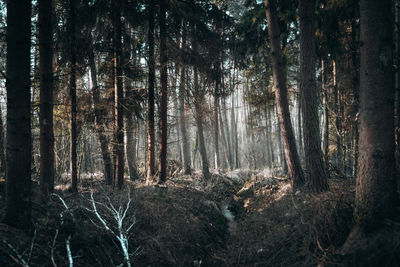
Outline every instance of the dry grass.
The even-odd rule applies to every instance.
[[[339,179],[330,179],[330,192],[315,195],[304,192],[291,193],[290,182],[281,177],[267,177],[261,172],[239,170],[223,174],[213,172],[211,181],[204,181],[198,171],[190,176],[180,175],[180,165],[173,163],[168,167],[170,178],[164,186],[146,186],[144,181],[127,182],[127,188],[121,192],[105,186],[100,177],[92,176],[81,181],[80,194],[71,194],[61,186],[57,192],[71,208],[73,217],[66,217],[67,222],[63,226],[58,215],[65,209],[55,197],[45,206],[35,202],[34,209],[34,217],[37,234],[35,238],[30,262],[35,266],[53,265],[52,260],[60,267],[67,262],[65,243],[65,236],[72,235],[71,245],[75,266],[114,266],[124,262],[118,241],[112,234],[94,225],[96,217],[85,208],[90,207],[89,194],[93,189],[96,201],[103,203],[111,202],[116,207],[126,203],[129,191],[132,199],[132,205],[128,212],[127,219],[136,221],[129,235],[129,250],[132,254],[131,263],[137,266],[322,266],[338,266],[357,265],[355,254],[342,256],[338,253],[352,227],[352,217],[354,186],[350,181]],[[14,246],[27,259],[32,242],[32,236],[0,224],[0,237]],[[0,266],[17,265],[18,260],[11,250],[0,243]],[[393,251],[399,251],[399,229],[394,236],[391,231]],[[114,221],[105,206],[99,205],[99,210],[107,221]],[[381,240],[387,240],[389,230],[376,237],[375,244],[382,244]],[[227,206],[235,219],[224,217]],[[387,229],[400,228],[395,222]],[[37,185],[34,192],[37,196]]]

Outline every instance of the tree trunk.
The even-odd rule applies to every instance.
[[[336,156],[335,160],[336,162],[336,166],[338,169],[339,173],[342,173],[342,164],[341,166],[342,155],[341,150],[342,152],[341,141],[341,137],[340,116],[340,100],[339,89],[337,83],[337,69],[336,62],[334,59],[333,64],[333,80],[335,107],[335,125],[336,147]]]
[[[107,136],[105,135],[104,108],[101,102],[100,94],[97,79],[97,69],[95,63],[94,58],[93,45],[89,50],[89,64],[91,75],[93,89],[92,87],[92,95],[94,107],[95,123],[95,128],[98,135],[100,146],[104,167],[104,176],[106,184],[111,185],[113,178],[113,170],[111,156],[108,147]]]
[[[54,143],[53,120],[53,91],[54,87],[53,82],[53,70],[52,66],[53,62],[52,35],[52,0],[39,0],[39,23],[38,21],[39,30],[40,72],[40,156],[40,185],[42,196],[47,199],[49,193],[53,193],[54,183]]]
[[[31,1],[23,1],[7,0],[7,61],[6,65],[7,71],[7,141],[6,176],[6,196],[4,218],[4,222],[9,225],[19,228],[28,230],[32,226],[31,217],[31,154],[32,149],[31,138],[31,114],[30,73],[31,9]]]
[[[312,192],[321,192],[329,189],[321,148],[318,111],[318,96],[315,77],[315,31],[314,26],[315,0],[299,0],[300,29],[300,91],[302,95],[303,106],[304,130],[305,151],[306,167],[308,172],[307,179],[308,186]]]
[[[0,106],[0,174],[5,175],[6,171],[6,158],[4,146],[4,125],[3,123],[2,110]]]
[[[214,93],[214,103],[213,107],[214,125],[214,138],[215,152],[214,157],[215,165],[215,169],[218,169],[220,166],[219,145],[219,115],[218,117],[219,109],[219,95],[220,79],[219,74],[216,79]],[[217,61],[216,66],[220,65]]]
[[[160,0],[160,14],[159,18],[160,34],[160,80],[161,84],[160,95],[160,138],[159,171],[159,183],[165,183],[167,176],[167,136],[168,132],[167,125],[167,113],[168,97],[167,93],[168,77],[167,70],[168,66],[167,47],[166,10],[166,4],[165,0]]]
[[[393,121],[394,115],[394,79],[391,49],[393,37],[393,26],[390,15],[392,1],[361,0],[360,5],[361,45],[360,56],[360,119],[358,171],[356,187],[355,212],[355,219],[358,226],[365,232],[372,231],[383,225],[384,218],[390,218],[396,214],[397,199],[395,174]]]
[[[77,185],[78,181],[77,176],[77,125],[76,118],[77,114],[76,99],[76,26],[75,22],[76,14],[76,0],[70,0],[69,5],[69,18],[70,45],[70,77],[69,90],[71,105],[70,130],[70,161],[71,183],[71,192],[77,192]]]
[[[194,67],[194,94],[195,116],[196,124],[198,129],[199,147],[201,157],[202,161],[202,165],[203,175],[207,181],[210,177],[208,162],[206,149],[205,145],[203,125],[203,115],[204,95],[202,91],[201,93],[199,89],[198,78],[198,74],[197,67]]]
[[[287,95],[286,80],[286,69],[281,48],[280,37],[280,33],[276,11],[276,2],[273,0],[265,0],[266,14],[268,25],[268,29],[270,40],[272,63],[274,87],[275,87],[275,95],[277,106],[282,141],[284,146],[285,158],[288,168],[288,175],[292,182],[292,188],[295,190],[304,184],[304,176],[301,167],[297,150],[290,117]]]
[[[329,175],[329,171],[328,173],[329,167],[329,113],[328,98],[328,94],[327,89],[325,85],[325,62],[323,59],[321,62],[322,69],[321,72],[323,100],[323,115],[324,119],[323,140],[324,140],[323,144],[325,168],[327,172],[327,175]]]
[[[185,96],[186,90],[185,92],[186,80],[186,72],[183,63],[181,63],[180,73],[179,96],[179,118],[180,132],[182,140],[182,148],[183,164],[184,174],[191,174],[191,162],[190,147],[190,143],[187,135],[187,131],[186,127],[187,127],[185,112]],[[183,50],[186,45],[186,29],[182,21],[182,32],[181,49]]]
[[[114,52],[114,77],[115,99],[115,118],[114,120],[115,124],[114,128],[115,140],[116,149],[115,147],[115,170],[116,182],[119,189],[121,189],[123,185],[124,181],[124,147],[123,112],[123,92],[122,69],[122,61],[121,53],[122,55],[121,41],[122,27],[120,9],[120,5],[119,1],[114,1],[113,12],[113,18],[114,36],[113,40]]]
[[[155,170],[155,128],[154,115],[155,109],[154,105],[155,75],[154,37],[154,4],[155,6],[154,0],[150,0],[149,7],[149,12],[148,45],[149,54],[148,73],[148,109],[147,113],[148,117],[148,162],[147,179],[147,183],[152,183],[154,178]]]

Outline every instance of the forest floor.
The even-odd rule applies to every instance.
[[[80,193],[68,193],[66,182],[58,184],[50,202],[43,206],[37,198],[33,198],[33,213],[35,230],[28,234],[0,223],[0,266],[66,266],[72,261],[74,266],[115,266],[126,263],[120,244],[124,243],[129,254],[130,262],[133,266],[352,266],[364,266],[367,261],[372,266],[384,259],[387,266],[395,266],[399,263],[400,247],[400,222],[389,222],[372,243],[345,255],[339,252],[353,225],[354,180],[330,178],[330,192],[315,194],[299,191],[292,194],[289,181],[283,177],[272,176],[262,171],[237,170],[223,173],[213,172],[211,180],[205,181],[197,171],[190,176],[180,174],[180,169],[175,163],[169,166],[169,180],[162,186],[147,186],[143,181],[127,182],[125,189],[120,191],[107,187],[102,181],[100,176],[91,175],[81,179]],[[4,180],[1,185],[0,206],[4,204]],[[38,185],[34,183],[34,193],[38,196]]]

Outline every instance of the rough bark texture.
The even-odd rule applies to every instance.
[[[76,118],[77,114],[76,99],[76,35],[76,23],[75,25],[76,11],[75,0],[70,0],[69,5],[69,18],[70,46],[70,75],[69,92],[71,104],[70,130],[70,161],[71,183],[71,191],[75,192],[78,190],[77,187],[78,180],[77,177],[77,125]]]
[[[39,64],[40,72],[40,152],[40,187],[43,198],[47,198],[48,194],[53,192],[54,184],[54,142],[53,119],[53,92],[54,88],[53,77],[53,71],[52,67],[53,61],[52,36],[52,0],[38,0],[39,8],[39,44],[40,60]]]
[[[160,94],[160,143],[159,166],[159,182],[162,183],[166,181],[167,155],[167,136],[168,132],[167,125],[167,113],[168,97],[167,93],[168,77],[167,70],[168,66],[167,45],[166,14],[166,5],[165,0],[160,0],[160,14],[159,18],[160,30],[160,78],[161,85]]]
[[[108,148],[108,144],[107,137],[105,133],[104,110],[104,106],[102,106],[101,101],[99,88],[97,80],[97,69],[95,64],[94,57],[93,47],[90,48],[89,55],[89,66],[91,71],[92,87],[93,85],[92,91],[92,95],[94,107],[95,123],[95,128],[98,135],[100,146],[104,167],[104,175],[105,181],[108,185],[112,185],[113,175],[113,170],[111,157],[110,152]]]
[[[31,142],[31,128],[30,61],[31,11],[31,1],[23,1],[7,0],[7,7],[7,80],[6,84],[7,92],[7,141],[6,176],[6,197],[4,217],[4,222],[9,225],[23,229],[28,229],[31,225],[31,153],[32,149]]]
[[[287,96],[286,79],[286,70],[281,49],[279,25],[278,24],[278,18],[276,12],[276,3],[272,0],[265,0],[266,15],[267,19],[271,50],[273,75],[273,78],[275,90],[275,95],[282,140],[285,154],[285,158],[288,169],[288,174],[292,182],[293,190],[295,190],[304,183],[304,176],[301,167],[297,150],[292,126],[290,116]]]
[[[114,50],[114,75],[115,101],[114,105],[115,109],[115,117],[114,121],[115,123],[114,127],[115,135],[115,170],[116,182],[119,189],[121,189],[124,183],[124,142],[123,109],[123,92],[122,69],[122,64],[121,60],[122,48],[121,41],[122,27],[120,9],[120,5],[119,1],[115,0],[113,9],[114,38],[113,42]]]
[[[308,186],[312,192],[318,192],[325,191],[329,189],[321,148],[321,142],[319,126],[318,106],[317,102],[318,98],[315,76],[315,31],[314,26],[315,0],[299,0],[300,27],[300,91],[302,95],[303,107],[302,109],[304,121],[304,129],[305,155],[306,167],[308,172],[307,179]]]
[[[155,76],[155,68],[154,45],[154,0],[151,0],[149,4],[149,12],[148,43],[148,50],[149,55],[148,72],[148,108],[147,112],[148,120],[148,128],[147,132],[148,136],[148,155],[147,178],[147,183],[153,182],[153,178],[155,171],[154,167],[155,163],[155,137],[154,108],[154,98]]]
[[[383,1],[363,0],[360,3],[361,29],[361,37],[360,96],[360,121],[358,171],[356,187],[355,212],[356,223],[366,232],[373,230],[382,225],[384,219],[392,217],[395,213],[397,201],[395,172],[394,149],[394,133],[393,129],[394,115],[394,80],[392,58],[393,22],[390,15],[392,1],[387,0]]]

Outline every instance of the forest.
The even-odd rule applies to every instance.
[[[400,0],[38,0],[0,0],[0,266],[340,266],[400,266]]]

